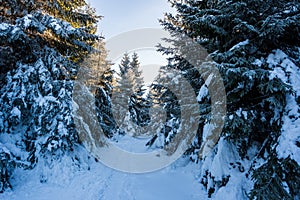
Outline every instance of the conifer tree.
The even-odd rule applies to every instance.
[[[80,63],[81,69],[82,70],[81,74],[85,80],[85,84],[89,87],[90,87],[91,91],[95,91],[94,89],[98,87],[102,87],[106,89],[106,90],[110,90],[111,84],[113,84],[113,75],[114,71],[111,68],[112,64],[111,62],[107,60],[107,52],[105,48],[105,43],[101,40],[97,42],[98,43],[94,46],[94,50],[85,58],[83,62]]]
[[[128,53],[125,53],[123,57],[119,66],[120,72],[120,76],[122,76],[126,74],[129,70],[131,67],[130,61],[130,57],[129,57]]]
[[[129,55],[126,53],[123,57],[119,66],[120,71],[118,74],[119,77],[117,78],[115,87],[113,89],[113,94],[112,98],[113,108],[112,106],[113,112],[113,116],[118,123],[119,132],[122,133],[126,132],[131,131],[131,128],[126,125],[128,125],[126,121],[131,119],[130,118],[129,106],[131,103],[131,97],[134,93],[134,88],[135,84],[134,73],[132,69],[131,68]]]
[[[167,87],[158,83],[153,83],[150,88],[150,93],[149,97],[152,104],[152,107],[163,110],[165,113],[165,121],[162,122],[156,118],[161,116],[153,116],[154,118],[150,121],[158,123],[163,125],[159,131],[155,130],[153,138],[149,141],[147,145],[151,146],[159,141],[160,141],[160,146],[163,147],[171,142],[173,137],[175,136],[179,127],[180,121],[181,111],[178,100],[175,94]],[[161,79],[166,77],[168,73],[168,68],[163,66],[159,69],[159,74],[157,79]],[[154,127],[159,126],[156,124],[150,124]],[[174,77],[170,77],[171,81]]]
[[[79,143],[72,115],[72,100],[73,80],[76,76],[79,64],[91,49],[93,49],[92,45],[100,38],[95,33],[98,18],[93,10],[88,6],[84,0],[60,1],[53,1],[9,0],[1,2],[0,33],[1,64],[0,129],[0,153],[1,157],[0,192],[10,186],[9,179],[15,167],[22,167],[28,169],[33,168],[38,161],[50,155],[54,159],[58,156],[72,151],[74,144]]]
[[[293,64],[282,67],[285,72],[287,67],[294,65],[299,67],[299,53],[300,39],[298,31],[300,25],[299,16],[300,3],[296,1],[263,1],[259,0],[249,1],[230,1],[226,0],[214,1],[209,0],[199,1],[183,1],[171,0],[171,5],[177,9],[177,14],[166,14],[165,19],[161,21],[162,25],[173,35],[181,34],[187,36],[207,49],[214,61],[222,76],[227,93],[228,107],[228,113],[222,137],[237,148],[241,160],[253,159],[254,164],[259,157],[267,161],[260,167],[250,167],[249,172],[253,177],[255,183],[250,197],[254,199],[286,199],[295,198],[300,188],[291,183],[299,183],[299,164],[289,158],[283,159],[278,156],[276,150],[282,130],[282,122],[287,104],[286,99],[296,88],[288,80],[289,75],[284,72],[283,77],[271,76],[277,64],[283,66],[282,61],[276,61],[286,59]],[[198,73],[192,73],[194,67],[175,49],[161,47],[161,51],[170,56],[169,60],[174,68],[183,71],[198,95],[200,90],[205,86]],[[207,168],[203,172],[203,182],[210,196],[228,182],[228,174],[223,174],[224,179],[215,177],[211,169]],[[202,142],[202,134],[205,130],[205,124],[209,123],[209,107],[205,113],[201,107],[210,104],[210,95],[199,97],[200,107],[200,112],[203,118],[208,120],[199,125],[198,142]],[[271,58],[270,54],[274,53],[278,48],[285,53],[285,58]],[[254,145],[258,150],[255,158],[249,158],[248,151]],[[172,42],[180,46],[181,38]],[[220,142],[214,152],[218,150],[224,142]],[[206,160],[215,158],[205,158],[204,163],[211,162]],[[198,145],[194,143],[194,152]],[[297,99],[298,93],[292,98]],[[293,173],[293,177],[287,175]],[[215,153],[214,157],[220,156]]]
[[[130,132],[134,135],[138,135],[142,133],[134,133],[134,127],[129,127],[125,128],[126,120],[130,120],[139,126],[144,126],[149,120],[149,105],[143,96],[145,90],[143,89],[144,83],[142,76],[142,72],[140,69],[140,64],[138,58],[138,54],[134,53],[131,60],[129,55],[126,53],[123,57],[119,66],[120,70],[119,77],[117,80],[117,84],[115,88],[114,87],[116,96],[115,97],[118,102],[118,106],[117,109],[121,110],[118,112],[120,116],[116,116],[119,120],[124,119],[124,115],[126,115],[125,119],[125,123],[122,129],[128,129],[124,132]],[[128,99],[124,99],[124,95],[125,93]],[[127,109],[130,112],[126,112]],[[137,128],[135,130],[138,131]]]
[[[143,90],[141,89],[144,85],[144,81],[142,76],[142,72],[140,68],[140,64],[138,54],[134,52],[132,56],[132,60],[130,64],[131,67],[135,75],[134,74],[135,78],[136,85],[135,87],[135,91]]]
[[[116,125],[114,119],[112,115],[111,104],[111,99],[112,87],[116,84],[113,76],[114,72],[111,67],[112,63],[107,60],[107,52],[105,48],[105,44],[103,41],[99,41],[92,53],[90,53],[86,59],[79,65],[81,66],[80,71],[80,77],[95,97],[96,111],[100,124],[106,136],[111,137],[115,131]]]
[[[145,85],[140,64],[138,55],[137,53],[133,53],[132,58],[130,65],[134,74],[135,83],[134,88],[133,88],[135,92],[132,97],[132,104],[130,105],[130,109],[132,113],[132,119],[137,125],[142,126],[146,126],[149,121],[149,102],[144,98],[145,89],[144,87]]]

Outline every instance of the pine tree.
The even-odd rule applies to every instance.
[[[130,61],[130,57],[129,57],[128,53],[125,53],[123,57],[119,66],[120,72],[120,76],[124,76],[128,71],[131,67]]]
[[[106,89],[106,90],[110,90],[111,86],[112,83],[113,85],[113,75],[114,71],[111,68],[112,64],[111,62],[107,60],[107,52],[105,48],[105,43],[102,41],[98,41],[98,42],[95,46],[93,51],[85,58],[83,62],[80,63],[81,68],[79,69],[82,71],[80,74],[82,77],[79,78],[85,79],[84,80],[86,86],[90,87],[90,90],[95,92],[95,88],[100,87],[102,87]]]
[[[137,53],[133,53],[132,58],[132,62],[131,60],[130,65],[134,73],[136,85],[134,89],[136,91],[142,90],[142,88],[144,85],[144,81],[142,76],[142,72],[140,68],[140,64],[138,55]]]
[[[116,121],[122,121],[125,123],[119,127],[122,131],[120,132],[126,132],[136,136],[142,134],[142,129],[138,128],[138,126],[144,126],[148,123],[149,119],[149,104],[143,96],[145,90],[143,89],[144,83],[142,76],[142,73],[140,69],[140,64],[138,60],[138,54],[134,53],[131,60],[128,54],[124,55],[119,66],[120,70],[119,77],[117,80],[117,84],[114,90],[116,95],[114,97],[117,104],[115,108],[115,116],[118,120]],[[128,121],[131,121],[135,124],[134,127],[128,126]]]
[[[112,102],[113,116],[118,123],[118,128],[120,133],[124,133],[130,131],[131,131],[131,127],[128,126],[127,121],[131,119],[130,118],[129,105],[131,101],[131,97],[134,93],[134,89],[133,89],[135,84],[134,73],[131,68],[130,63],[130,58],[128,54],[124,54],[124,55],[119,66],[120,72],[118,73],[118,77],[116,81],[117,82],[113,90]]]
[[[114,119],[112,115],[111,106],[111,99],[112,88],[115,83],[115,78],[113,77],[114,71],[111,67],[112,63],[107,60],[107,52],[105,48],[105,44],[103,41],[99,41],[94,50],[81,64],[80,72],[81,78],[85,85],[89,87],[90,92],[95,95],[96,112],[101,126],[106,136],[111,137],[116,130],[116,125]]]
[[[15,167],[22,167],[28,169],[32,169],[39,160],[51,155],[52,159],[58,158],[60,154],[64,154],[72,151],[74,144],[79,142],[72,115],[72,102],[73,80],[76,76],[79,65],[88,52],[92,50],[92,45],[100,38],[94,35],[98,18],[90,7],[83,0],[65,1],[34,1],[29,0],[21,1],[8,0],[1,3],[0,31],[1,65],[0,130],[1,162],[0,191],[4,191],[9,185],[9,178]]]
[[[144,80],[142,76],[142,72],[140,64],[138,55],[137,53],[133,53],[132,58],[132,60],[130,64],[132,70],[134,74],[135,83],[133,89],[135,93],[133,94],[132,99],[133,102],[130,106],[130,110],[132,115],[132,119],[137,125],[142,126],[140,127],[146,126],[149,121],[149,102],[145,99],[144,95],[145,91],[145,87]]]
[[[147,125],[147,132],[143,133],[143,134],[147,136],[151,136],[151,139],[147,142],[146,146],[158,148],[163,148],[165,144],[165,139],[168,133],[165,128],[165,125],[167,121],[168,114],[168,110],[164,109],[164,103],[161,97],[164,92],[165,92],[166,88],[162,85],[156,83],[152,83],[152,84],[149,89],[150,89],[149,94],[148,92],[147,99],[148,99],[150,103],[149,108],[150,108],[149,113],[150,120],[148,124]]]
[[[275,147],[281,134],[282,121],[286,106],[286,99],[296,87],[276,76],[269,76],[276,67],[270,62],[269,55],[278,48],[286,53],[286,57],[299,68],[299,52],[300,40],[298,32],[300,24],[299,17],[300,4],[296,1],[263,1],[259,0],[249,1],[230,1],[226,0],[214,1],[209,0],[201,1],[180,1],[175,0],[169,2],[177,9],[177,14],[167,14],[161,22],[165,29],[175,36],[184,35],[190,38],[207,49],[219,70],[222,76],[226,90],[228,103],[227,108],[228,113],[222,137],[237,148],[241,160],[249,159],[248,150],[255,145],[260,150],[256,152],[256,156],[252,162],[259,158],[265,159],[266,163],[257,169],[254,167],[249,169],[249,173],[253,173],[255,185],[251,193],[251,198],[256,199],[282,198],[287,199],[295,197],[299,192],[299,188],[292,185],[290,180],[285,189],[285,175],[289,173],[296,175],[291,179],[299,182],[299,164],[291,160],[285,162],[276,156]],[[169,60],[173,68],[181,70],[193,87],[198,95],[204,83],[188,61],[174,49],[161,47],[161,51],[170,56]],[[230,179],[217,179],[208,167],[202,175],[207,190],[210,195],[226,184]],[[205,106],[210,104],[210,94],[199,98],[201,118],[206,119],[205,123],[200,122],[197,143],[202,142],[202,132],[205,136],[205,125],[209,123],[210,108]],[[213,158],[205,158],[204,163],[213,162],[206,160],[215,159],[220,155],[215,153]],[[171,42],[180,47],[182,38]],[[218,149],[223,149],[220,145],[225,143],[221,142],[214,150],[218,153]],[[194,144],[194,151],[201,145]],[[261,188],[262,185],[268,185],[268,187]],[[289,75],[284,73],[287,80]],[[294,166],[293,170],[289,165]],[[228,177],[229,173],[223,176]],[[275,173],[270,173],[269,169]],[[190,53],[194,51],[191,48]]]
[[[147,145],[151,146],[156,143],[160,141],[159,146],[164,147],[172,142],[172,140],[177,133],[180,123],[181,117],[181,111],[178,99],[177,100],[176,94],[173,93],[171,89],[166,86],[162,85],[158,83],[153,83],[150,88],[150,99],[152,103],[152,107],[158,110],[160,109],[165,112],[165,118],[161,118],[166,121],[161,121],[158,117],[162,117],[157,115],[152,116],[151,121],[159,124],[151,124],[151,126],[156,127],[161,127],[160,131],[156,130],[151,134],[155,134],[154,135]],[[159,73],[157,80],[165,80],[162,82],[167,82],[166,79],[170,81],[174,78],[173,73],[169,78],[168,68],[164,66],[160,68]],[[163,126],[158,126],[163,123]]]
[[[189,144],[192,142],[195,132],[197,132],[197,124],[200,120],[198,112],[199,112],[199,106],[196,101],[196,95],[193,99],[193,95],[194,91],[189,82],[185,79],[183,75],[175,71],[169,66],[162,66],[160,69],[159,74],[156,80],[156,83],[152,84],[150,92],[150,98],[152,102],[152,106],[156,107],[160,107],[166,114],[164,124],[160,132],[155,131],[154,134],[157,133],[147,144],[151,146],[159,142],[161,146],[170,154],[174,153],[177,149],[179,145],[184,143]],[[156,122],[161,123],[160,119],[164,119],[159,116],[153,116],[153,121]]]

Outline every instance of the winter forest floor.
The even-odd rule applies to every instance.
[[[191,162],[186,158],[182,158],[178,160],[170,166],[162,170],[151,173],[143,174],[130,174],[121,172],[111,169],[92,159],[86,162],[86,166],[80,166],[80,170],[77,166],[71,165],[70,158],[65,157],[60,161],[54,162],[51,169],[46,169],[42,167],[42,163],[33,170],[25,172],[21,170],[14,174],[13,183],[15,186],[14,190],[0,195],[0,199],[7,200],[48,200],[52,199],[61,200],[83,200],[139,200],[166,200],[164,199],[181,200],[186,199],[193,200],[206,199],[205,191],[201,189],[203,186],[199,182],[197,178],[200,169],[199,165]],[[46,183],[40,183],[41,174],[46,175],[48,179]],[[76,150],[85,157],[87,152],[81,147]]]

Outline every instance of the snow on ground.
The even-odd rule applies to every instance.
[[[130,200],[164,200],[168,199],[177,200],[193,200],[206,199],[206,195],[198,179],[200,172],[200,168],[197,164],[190,162],[188,158],[182,158],[178,160],[170,166],[162,170],[145,174],[130,174],[117,171],[109,168],[91,158],[79,167],[72,162],[70,157],[64,157],[59,161],[55,161],[51,164],[51,168],[45,167],[44,163],[39,163],[35,169],[26,171],[19,169],[15,172],[12,183],[15,186],[13,190],[0,195],[0,199],[7,200],[48,200],[52,199],[61,200]],[[87,157],[87,153],[84,148],[80,147],[76,151],[82,158]],[[46,180],[47,177],[47,182],[41,183],[41,180]]]
[[[21,169],[16,170],[11,182],[14,187],[13,191],[6,192],[0,195],[0,199],[7,200],[83,200],[166,200],[170,199],[175,200],[203,200],[208,199],[207,195],[207,191],[200,182],[201,174],[203,170],[210,169],[213,176],[217,179],[221,179],[223,174],[230,174],[231,176],[227,186],[221,188],[210,198],[214,200],[233,199],[244,199],[245,195],[244,192],[251,188],[250,180],[246,180],[245,173],[240,173],[238,168],[228,164],[237,160],[235,148],[225,140],[221,139],[217,154],[212,160],[207,158],[206,162],[195,163],[190,161],[188,157],[182,157],[169,166],[161,170],[150,173],[138,174],[133,174],[117,171],[106,166],[89,156],[85,148],[82,146],[75,148],[74,154],[80,162],[72,160],[71,156],[65,156],[58,160],[46,165],[46,160],[41,159],[36,167],[32,170],[25,171]],[[126,149],[136,152],[145,152],[144,139],[131,138],[126,136],[118,137],[118,143],[119,147],[124,147],[124,145],[133,146],[133,142],[141,143],[135,148]],[[243,166],[247,166],[250,164],[240,160]]]
[[[134,153],[147,153],[152,151],[152,148],[151,148],[145,145],[148,143],[151,138],[152,137],[132,137],[128,135],[117,135],[119,136],[115,136],[111,141],[111,143],[120,148],[126,151],[128,151]]]

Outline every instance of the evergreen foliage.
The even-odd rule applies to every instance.
[[[151,146],[155,144],[156,146],[163,147],[171,143],[173,138],[177,134],[181,119],[181,114],[180,105],[178,100],[176,96],[170,89],[165,86],[158,83],[152,83],[150,90],[149,98],[152,104],[151,106],[154,108],[161,109],[164,111],[165,116],[155,115],[151,118],[152,123],[159,123],[157,124],[151,124],[156,130],[153,131],[154,136],[152,138],[147,144],[147,145]],[[158,80],[167,77],[168,69],[167,67],[161,67],[159,71]],[[173,76],[168,78],[171,80],[174,78]],[[166,117],[161,119],[158,117]],[[160,144],[156,143],[160,140]],[[159,130],[156,129],[160,128]]]
[[[200,119],[192,119],[193,125],[198,127],[197,135],[186,153],[191,159],[202,163],[202,173],[199,179],[206,189],[209,198],[233,180],[233,168],[237,168],[244,180],[252,180],[252,188],[241,189],[249,199],[298,199],[300,195],[300,162],[287,145],[300,149],[300,138],[294,139],[288,138],[297,128],[287,126],[300,123],[300,95],[299,80],[292,74],[300,72],[300,1],[274,0],[168,0],[177,11],[176,14],[166,14],[164,19],[160,21],[163,27],[174,36],[175,40],[167,40],[174,44],[175,48],[160,46],[160,51],[169,56],[169,65],[161,67],[159,78],[176,82],[178,76],[168,73],[168,67],[180,70],[196,93],[199,105],[184,104],[184,100],[190,98],[187,88],[181,88],[180,84],[173,86],[187,93],[183,99],[178,99],[171,89],[158,83],[153,83],[150,87],[150,94],[146,97],[138,55],[134,53],[131,57],[126,53],[119,66],[120,72],[116,81],[103,43],[96,34],[96,24],[99,18],[85,0],[4,0],[0,7],[0,193],[13,187],[10,180],[16,168],[33,169],[41,159],[60,159],[63,154],[71,154],[76,144],[80,143],[74,120],[72,99],[74,79],[82,79],[96,99],[97,117],[106,136],[111,137],[116,133],[129,133],[136,137],[143,134],[127,124],[129,119],[139,126],[151,126],[151,134],[156,134],[146,145],[164,148],[173,142],[176,135],[180,130],[186,133],[190,131],[185,120],[194,114],[186,111],[186,107],[201,115]],[[207,128],[211,120],[211,110],[212,92],[218,93],[218,91],[208,91],[208,86],[215,82],[205,83],[197,69],[188,61],[187,57],[202,63],[208,58],[195,58],[193,52],[200,49],[185,43],[185,37],[189,37],[200,46],[206,49],[223,78],[228,100],[226,122],[219,142],[208,157],[199,157],[201,145],[206,140]],[[188,46],[188,56],[183,56],[178,49]],[[93,95],[86,97],[80,95],[81,100],[93,101]],[[151,107],[163,112],[154,112],[156,116],[150,115]],[[236,163],[225,163],[233,157]],[[218,167],[222,168],[218,174],[213,170]],[[81,76],[77,78],[79,68]]]
[[[107,52],[105,48],[105,44],[103,41],[99,41],[95,48],[93,52],[89,54],[85,60],[81,63],[80,74],[80,78],[95,96],[96,112],[101,126],[106,136],[111,137],[116,130],[116,125],[112,114],[111,105],[111,99],[112,87],[116,84],[113,75],[115,71],[111,69],[112,63],[107,60]]]
[[[78,138],[72,116],[72,97],[73,83],[72,79],[76,78],[79,62],[93,49],[92,45],[100,38],[94,34],[98,18],[93,11],[83,0],[65,1],[61,0],[57,1],[8,0],[1,2],[0,35],[1,63],[0,129],[1,159],[1,180],[0,191],[4,191],[9,185],[9,177],[16,166],[28,169],[34,167],[38,160],[53,154],[52,159],[59,158],[59,155],[72,151],[74,144],[78,143]]]
[[[251,199],[256,199],[260,200],[269,199],[293,199],[299,194],[300,188],[299,184],[300,180],[300,168],[299,164],[290,158],[280,159],[277,158],[276,155],[272,155],[267,159],[269,159],[267,163],[263,165],[256,170],[254,172],[252,177],[257,180],[253,190],[251,192]]]
[[[251,194],[251,198],[265,199],[269,196],[264,194],[265,190],[259,190],[261,185],[270,184],[274,197],[289,198],[294,197],[297,192],[293,192],[293,186],[289,185],[287,190],[283,188],[284,182],[281,178],[285,174],[277,168],[271,168],[278,171],[272,174],[273,181],[263,178],[263,173],[267,173],[268,168],[275,164],[271,158],[274,153],[276,144],[281,133],[282,119],[286,106],[286,96],[293,93],[293,86],[279,78],[270,76],[275,67],[269,63],[268,57],[275,49],[282,49],[294,63],[299,66],[299,55],[300,37],[299,33],[300,23],[300,16],[299,11],[300,5],[298,1],[262,1],[258,0],[250,1],[239,0],[235,1],[224,0],[216,1],[207,0],[201,1],[185,0],[187,1],[171,0],[171,5],[177,9],[177,14],[166,14],[165,19],[161,21],[162,25],[173,35],[181,34],[187,36],[206,48],[221,73],[227,93],[228,107],[228,113],[225,126],[222,133],[222,137],[235,144],[238,149],[241,159],[246,159],[249,148],[255,145],[260,149],[257,156],[267,160],[264,166],[253,171],[255,184],[254,189]],[[181,70],[194,88],[198,95],[204,86],[199,74],[193,72],[193,66],[180,55],[176,49],[161,47],[162,52],[170,56],[169,60],[173,68]],[[199,98],[200,112],[205,123],[200,123],[197,141],[190,152],[196,152],[202,141],[202,135],[205,125],[210,119],[209,113],[210,95]],[[288,165],[283,162],[281,167],[289,171]],[[180,44],[180,37],[172,43]],[[295,168],[299,168],[299,163],[294,163]],[[295,173],[297,178],[299,174]]]
[[[142,71],[140,68],[140,64],[138,54],[134,52],[132,56],[132,61],[131,59],[130,65],[134,75],[135,79],[134,91],[135,91],[131,99],[131,103],[129,107],[130,112],[131,110],[132,119],[137,125],[142,126],[146,126],[149,122],[149,102],[145,99],[144,95],[145,91],[144,87],[145,85],[144,80],[142,75]]]
[[[117,83],[114,89],[115,98],[117,102],[115,102],[115,116],[119,122],[124,123],[119,125],[120,132],[126,132],[138,136],[142,132],[136,133],[132,133],[138,130],[131,127],[126,123],[130,120],[139,126],[145,126],[149,121],[149,104],[143,96],[145,90],[143,89],[144,85],[144,81],[142,76],[142,72],[140,68],[140,64],[136,53],[132,54],[132,60],[126,52],[123,57],[119,66],[120,72],[118,75]]]

